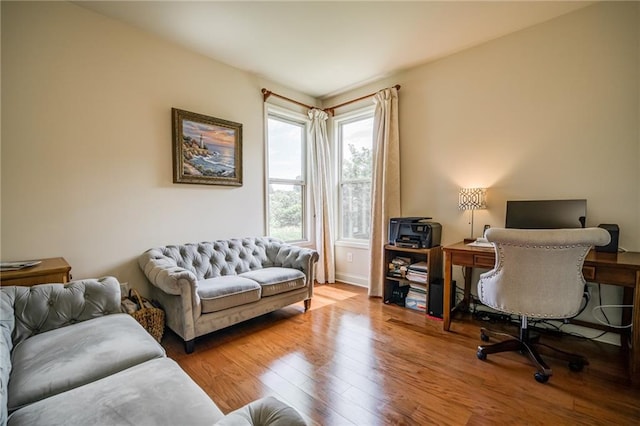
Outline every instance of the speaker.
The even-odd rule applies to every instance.
[[[444,279],[438,279],[433,281],[429,284],[427,313],[431,316],[439,318],[443,318],[444,285]],[[455,303],[456,285],[456,281],[452,279],[451,294],[451,307],[453,307]]]
[[[610,243],[604,246],[596,246],[595,249],[598,252],[618,253],[619,235],[619,228],[617,224],[601,224],[597,226],[608,231],[610,235],[611,239]]]

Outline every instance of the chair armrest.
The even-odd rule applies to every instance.
[[[166,257],[157,255],[153,249],[147,251],[140,256],[138,260],[139,265],[145,275],[152,284],[168,294],[175,295],[181,295],[181,283],[187,282],[194,290],[197,286],[197,278],[193,272],[178,266],[170,259]]]
[[[8,314],[13,316],[15,321],[13,329],[12,338],[14,345],[34,335],[105,315],[121,312],[121,304],[120,284],[115,277],[104,277],[97,279],[90,279],[74,281],[67,284],[43,284],[26,287],[13,286],[1,288],[2,306],[12,308],[12,313],[2,312],[3,319]]]

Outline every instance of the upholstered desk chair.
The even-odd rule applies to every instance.
[[[592,246],[608,244],[610,237],[609,233],[602,228],[537,230],[490,228],[486,233],[486,239],[494,245],[496,260],[494,269],[480,275],[478,286],[478,296],[482,303],[498,311],[520,316],[520,334],[518,338],[502,333],[498,333],[482,328],[481,339],[488,342],[490,337],[505,336],[511,338],[491,345],[478,346],[477,357],[484,361],[488,354],[507,351],[519,351],[529,357],[537,369],[534,378],[544,384],[553,373],[541,357],[541,353],[569,361],[570,370],[579,371],[588,363],[585,357],[558,350],[538,342],[539,336],[530,336],[527,324],[528,318],[547,319],[562,319],[574,317],[581,307],[585,285],[582,269],[585,258]]]

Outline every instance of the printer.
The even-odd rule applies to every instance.
[[[389,222],[389,244],[399,247],[418,248],[430,248],[440,245],[441,241],[441,230],[442,228],[440,223],[430,221],[431,217],[402,217],[398,218],[391,218]]]

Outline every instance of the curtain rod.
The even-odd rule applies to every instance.
[[[297,101],[268,90],[266,88],[262,88],[263,102],[266,102],[269,97],[272,96],[277,97],[303,107],[310,109],[321,109],[313,106],[311,106]],[[329,108],[322,109],[333,117],[335,109],[363,100],[370,97],[374,96],[377,92],[375,92],[340,104]],[[393,86],[396,90],[400,90],[401,86],[397,84]]]
[[[348,101],[347,101],[338,105],[324,109],[324,111],[328,113],[332,116],[334,115],[334,110],[341,107],[357,102],[376,95],[377,92],[376,92]],[[400,90],[401,86],[398,84],[394,85],[396,86],[392,86],[397,89],[395,90]]]
[[[266,102],[269,97],[272,96],[285,100],[303,107],[310,109],[318,109],[317,107],[308,105],[297,101],[278,94],[274,92],[270,91],[263,87],[261,91],[263,95],[263,102]]]

